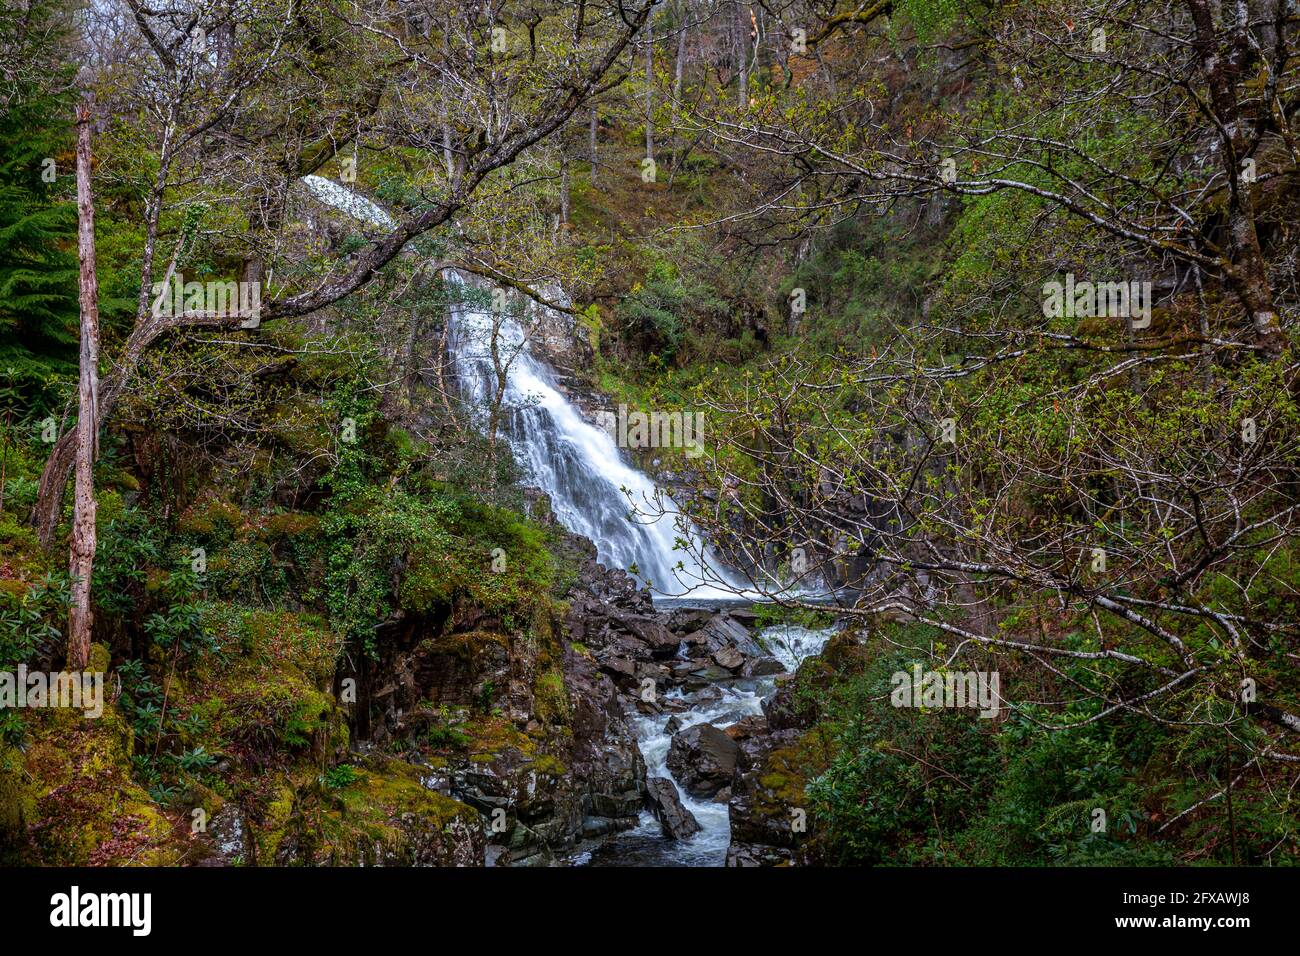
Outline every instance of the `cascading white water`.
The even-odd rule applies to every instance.
[[[586,421],[558,387],[553,371],[531,353],[519,322],[509,315],[496,315],[488,309],[463,302],[451,305],[451,356],[464,395],[484,416],[496,389],[496,369],[490,349],[495,324],[499,364],[508,367],[499,426],[529,481],[549,495],[555,516],[565,527],[594,541],[600,561],[607,566],[630,571],[660,594],[722,597],[735,596],[742,587],[708,555],[695,531],[679,527],[677,506],[648,476],[627,464],[610,434]],[[449,269],[443,275],[449,282],[467,284],[464,278]],[[558,295],[557,289],[546,289],[547,297]]]
[[[732,598],[744,590],[732,575],[710,558],[699,537],[688,525],[679,529],[677,505],[644,474],[627,464],[611,436],[584,420],[558,388],[553,372],[532,354],[519,323],[505,315],[497,325],[498,360],[507,365],[507,385],[502,400],[501,429],[529,480],[549,495],[555,515],[565,527],[594,541],[600,562],[610,567],[631,571],[658,594],[704,598]],[[497,378],[491,353],[494,313],[466,303],[451,306],[451,356],[464,394],[478,409],[485,410]],[[386,229],[395,224],[391,216],[368,198],[328,179],[313,175],[302,178],[305,186],[320,201],[356,219]],[[470,282],[453,270],[444,271],[445,280],[465,287]],[[548,289],[547,296],[557,296],[560,290]]]
[[[502,431],[528,478],[550,496],[554,512],[566,527],[593,540],[605,565],[633,570],[662,594],[707,598],[757,597],[711,560],[698,535],[687,525],[684,533],[673,519],[677,506],[644,474],[628,464],[610,435],[586,421],[559,388],[553,371],[530,353],[520,324],[505,316],[497,325],[498,355],[510,362],[502,405]],[[576,862],[631,864],[722,865],[731,838],[727,804],[695,799],[678,788],[683,805],[695,815],[702,831],[687,841],[666,840],[657,821],[646,811],[637,827]],[[462,388],[486,421],[487,397],[495,393],[495,371],[490,349],[494,315],[489,311],[464,303],[451,306],[451,354]],[[747,715],[761,713],[761,701],[774,690],[774,677],[721,683],[721,698],[693,704],[678,715],[683,728],[706,721],[723,728]],[[834,629],[814,630],[782,625],[765,629],[758,637],[768,651],[792,672],[805,657],[818,653]],[[315,175],[302,180],[317,199],[355,218],[382,228],[392,228],[393,219],[372,201],[340,185]],[[667,728],[671,713],[634,716],[633,721],[649,775],[672,778],[666,763],[672,740]],[[655,521],[628,518],[635,505],[660,517]],[[448,281],[467,284],[464,278],[450,271],[443,274]],[[683,697],[680,689],[667,696]]]
[[[693,814],[702,830],[688,840],[675,841],[665,838],[659,823],[649,812],[643,812],[639,824],[582,861],[597,865],[722,866],[730,843],[729,804],[693,797],[679,786],[666,765],[673,735],[666,730],[673,713],[664,713],[634,716],[633,723],[647,768],[647,777],[664,777],[674,781],[683,806]],[[762,702],[776,688],[773,676],[716,684],[722,697],[695,705],[677,715],[681,730],[705,722],[724,729],[747,715],[762,714]],[[758,641],[793,673],[804,659],[819,653],[837,628],[810,629],[789,625],[775,625],[758,633]],[[679,689],[665,696],[671,699],[686,697]]]
[[[315,175],[309,175],[302,178],[303,183],[317,200],[358,220],[376,226],[388,229],[394,225],[394,221],[388,213],[370,199],[348,188],[323,177]]]

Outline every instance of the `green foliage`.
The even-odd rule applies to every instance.
[[[73,93],[70,81],[74,70],[70,62],[48,69],[68,37],[67,5],[59,0],[35,0],[27,11],[7,5],[0,13],[0,46],[26,67],[17,71],[17,88],[5,91],[6,108],[0,108],[0,364],[8,382],[23,390],[25,417],[39,416],[52,406],[51,386],[75,368],[78,327],[78,303],[76,243],[75,179],[71,165]]]
[[[922,43],[929,43],[952,28],[961,16],[961,6],[958,0],[899,0],[894,5],[895,9],[911,23],[917,40]]]
[[[50,576],[26,586],[5,581],[0,589],[0,669],[8,669],[34,660],[38,655],[51,656],[59,651],[62,634],[61,627],[71,601],[69,584],[65,575],[61,577]]]
[[[459,750],[468,746],[473,738],[466,732],[464,715],[454,712],[445,705],[441,705],[435,719],[430,720],[424,734],[424,743],[435,750]]]
[[[728,305],[719,298],[716,291],[694,276],[685,274],[666,261],[658,260],[651,265],[643,283],[638,283],[618,305],[615,315],[625,342],[652,354],[652,361],[659,366],[668,366],[673,362],[683,344],[688,328],[698,328],[709,316],[726,313]]]
[[[835,754],[827,769],[807,787],[814,811],[826,831],[823,843],[833,862],[867,864],[915,862],[924,857],[926,841],[933,827],[943,833],[966,826],[978,811],[1000,769],[989,724],[968,711],[941,710],[932,712],[890,706],[891,674],[910,670],[913,660],[906,651],[896,650],[875,657],[868,671],[838,686],[825,707],[826,731],[833,735]]]
[[[110,614],[125,615],[138,608],[145,592],[151,569],[158,570],[164,559],[164,529],[156,516],[141,508],[128,508],[99,524],[99,539],[93,571],[92,586],[97,605]]]
[[[169,575],[163,588],[165,603],[164,608],[145,618],[144,629],[152,641],[160,647],[169,649],[173,655],[192,656],[200,652],[211,652],[217,649],[210,633],[204,625],[204,603],[196,598],[203,586],[202,576],[196,574],[188,564],[183,564]]]
[[[215,764],[216,758],[202,745],[186,746],[186,742],[201,736],[206,728],[202,716],[184,713],[173,698],[175,690],[167,691],[141,659],[125,660],[117,669],[123,692],[118,704],[140,743],[132,760],[133,774],[160,804],[176,798],[184,777],[201,775]],[[174,678],[179,668],[200,654],[213,655],[219,650],[205,624],[204,605],[196,598],[202,582],[186,564],[173,571],[161,587],[162,607],[144,619],[144,630],[154,650],[149,656],[166,662],[167,680]]]
[[[332,790],[341,790],[350,786],[360,778],[360,774],[357,768],[348,764],[341,764],[328,769],[323,776],[323,781],[326,787]]]

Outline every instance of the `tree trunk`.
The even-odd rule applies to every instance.
[[[94,214],[91,183],[90,110],[84,104],[78,108],[78,139],[76,156],[80,274],[80,354],[79,403],[76,433],[74,510],[69,565],[72,586],[67,657],[69,669],[80,670],[88,665],[92,629],[91,582],[96,544],[96,506],[93,481],[93,466],[97,451],[98,387],[98,343],[97,282],[95,264]]]
[[[1248,120],[1237,97],[1237,86],[1254,66],[1254,57],[1244,37],[1249,28],[1244,4],[1238,7],[1237,37],[1222,43],[1215,25],[1215,16],[1209,0],[1186,0],[1196,29],[1194,45],[1199,57],[1214,115],[1226,141],[1221,152],[1228,184],[1228,207],[1226,215],[1229,261],[1225,269],[1227,283],[1243,304],[1258,342],[1271,356],[1281,355],[1286,345],[1286,339],[1281,330],[1272,289],[1258,236],[1252,183],[1243,181],[1241,165],[1249,147],[1247,133]]]
[[[738,105],[743,110],[748,104],[748,66],[747,62],[750,30],[746,16],[747,10],[742,3],[738,8],[739,21],[738,26]]]
[[[571,207],[570,182],[570,165],[566,148],[562,143],[560,162],[560,227],[562,235],[568,228],[570,223]]]
[[[646,24],[645,45],[646,52],[645,61],[645,82],[646,86],[645,99],[645,138],[646,158],[653,160],[655,155],[654,144],[653,93],[654,88],[653,65],[653,32],[651,20],[647,20]]]
[[[455,188],[458,177],[457,163],[453,155],[452,144],[452,133],[450,124],[444,123],[442,129],[444,160],[446,168],[448,181],[451,188]],[[442,50],[445,61],[450,59],[450,37],[452,26],[450,13],[448,13],[442,32]]]
[[[670,142],[670,152],[673,158],[673,170],[677,169],[677,146],[681,96],[682,92],[687,41],[687,23],[689,16],[689,6],[683,2],[680,6],[679,22],[677,26],[678,36],[673,89],[672,114],[672,130]]]

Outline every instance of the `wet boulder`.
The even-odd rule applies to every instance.
[[[767,721],[765,716],[751,714],[744,716],[733,724],[725,728],[725,732],[734,740],[741,741],[766,734],[768,730]]]
[[[745,657],[736,647],[729,645],[714,652],[712,656],[713,661],[719,666],[733,672],[738,670],[745,664]]]
[[[748,630],[728,614],[717,614],[698,632],[709,650],[715,652],[729,645],[738,649],[741,653],[751,656],[761,656],[763,651],[751,636]]]
[[[739,746],[726,732],[711,724],[706,723],[690,726],[672,737],[667,763],[674,776],[687,792],[698,797],[712,797],[720,790],[730,785],[735,772]]]
[[[671,780],[663,777],[650,777],[647,781],[647,802],[651,812],[660,823],[666,837],[675,840],[685,839],[699,832],[702,828],[692,813],[682,805],[677,789]]]
[[[766,656],[746,659],[741,670],[741,677],[752,678],[767,676],[774,676],[785,672],[785,666],[779,661],[773,657]]]
[[[693,635],[711,621],[715,615],[712,611],[693,609],[677,609],[668,616],[667,623],[668,628],[679,636]]]

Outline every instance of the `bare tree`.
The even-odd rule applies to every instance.
[[[99,412],[98,362],[99,358],[98,293],[95,256],[94,205],[91,178],[91,110],[87,104],[78,106],[76,159],[80,308],[80,361],[78,417],[75,432],[75,493],[69,568],[72,585],[67,655],[69,668],[80,669],[88,664],[92,632],[91,585],[96,544],[96,508],[93,469],[97,455]]]
[[[552,15],[568,24],[556,28],[556,37],[582,36],[580,46],[540,44],[537,24],[524,33],[500,21],[508,9],[495,6],[486,22],[458,4],[429,1],[429,24],[456,22],[455,33],[445,55],[441,31],[415,36],[392,26],[392,4],[378,0],[357,10],[366,14],[356,26],[372,43],[367,55],[387,70],[398,99],[381,105],[392,140],[445,157],[445,131],[453,129],[451,151],[462,171],[401,216],[394,227],[363,251],[322,271],[311,286],[281,288],[262,309],[261,322],[314,313],[361,289],[413,240],[470,211],[472,198],[528,150],[552,136],[592,97],[622,79],[614,73],[622,55],[649,18],[652,1],[565,4]],[[144,351],[162,335],[179,328],[240,326],[246,317],[193,310],[158,316],[149,309],[159,228],[179,162],[204,160],[204,150],[225,141],[230,161],[269,153],[281,176],[272,204],[280,209],[295,180],[320,168],[337,153],[340,137],[328,127],[317,140],[284,142],[284,126],[262,121],[285,109],[283,87],[296,68],[295,48],[315,41],[300,31],[304,20],[297,5],[270,0],[255,8],[260,28],[251,30],[247,17],[233,25],[233,51],[224,67],[201,52],[202,14],[186,7],[156,11],[128,0],[145,47],[140,75],[165,77],[165,83],[145,82],[141,94],[150,96],[149,113],[157,119],[158,172],[147,199],[140,297],[135,324],[104,385],[99,413],[106,418],[129,383]],[[70,432],[59,439],[43,472],[33,520],[44,543],[52,541],[73,454],[74,438]],[[283,221],[277,214],[262,218],[262,248],[274,250]],[[357,64],[339,64],[338,82],[357,82]],[[318,15],[326,20],[336,15],[331,5],[322,3]],[[275,155],[288,147],[289,161]]]

